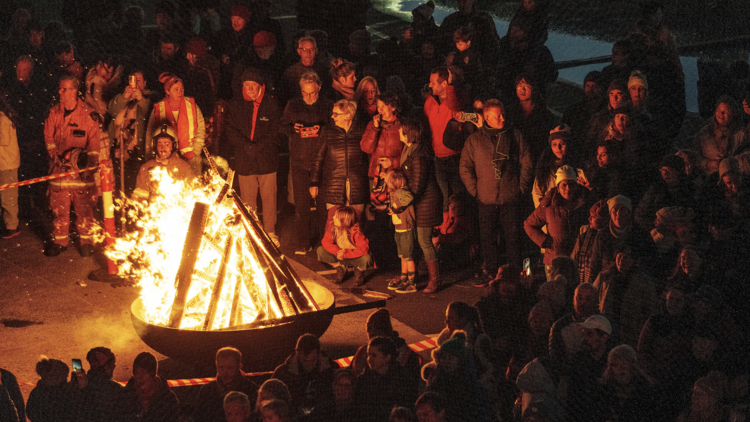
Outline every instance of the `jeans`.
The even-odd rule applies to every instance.
[[[443,196],[442,212],[448,212],[448,200],[451,195],[460,193],[465,190],[459,171],[460,158],[461,154],[456,154],[446,157],[434,157],[435,168],[435,172],[438,184]]]
[[[496,273],[499,267],[497,258],[499,229],[501,229],[505,244],[507,263],[520,266],[521,258],[521,249],[522,245],[519,238],[519,201],[514,201],[503,205],[478,203],[480,238],[481,252],[483,260],[483,268],[492,274]]]
[[[345,258],[339,261],[335,255],[327,251],[323,246],[319,246],[317,249],[318,260],[325,263],[332,264],[340,263],[342,265],[346,268],[351,267],[357,268],[363,271],[372,266],[372,259],[370,253],[357,258]]]
[[[267,233],[275,233],[277,192],[276,172],[263,175],[250,175],[246,176],[240,175],[238,177],[242,201],[251,209],[257,211],[257,197],[259,190],[262,199],[263,209],[262,213],[264,229]]]
[[[422,249],[423,255],[425,261],[431,261],[437,258],[437,254],[434,246],[432,242],[432,233],[433,229],[430,227],[416,227],[416,231],[417,239],[421,249]]]

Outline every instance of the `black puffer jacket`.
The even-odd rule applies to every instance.
[[[286,106],[280,122],[283,128],[282,132],[286,135],[289,140],[290,161],[292,166],[306,170],[310,170],[317,151],[320,145],[320,130],[318,136],[303,138],[301,133],[294,130],[294,125],[299,123],[306,127],[320,126],[321,128],[330,121],[333,102],[323,97],[319,97],[318,101],[311,105],[306,104],[301,97],[298,97],[290,99]]]
[[[442,224],[442,209],[443,197],[436,180],[434,165],[434,161],[430,154],[428,144],[415,144],[401,164],[401,168],[406,176],[409,187],[414,196],[413,206],[414,205],[417,227],[434,227]]]
[[[367,172],[369,162],[367,155],[360,149],[360,144],[366,125],[364,120],[356,115],[349,130],[345,131],[331,122],[322,129],[320,146],[315,157],[311,171],[311,186],[319,187],[319,197],[323,202],[338,205],[344,205],[346,201],[346,181],[348,177],[350,184],[350,204],[365,204],[369,199],[369,190]]]

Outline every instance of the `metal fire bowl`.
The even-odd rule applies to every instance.
[[[144,321],[142,315],[142,303],[140,297],[131,304],[131,317],[134,328],[144,343],[156,351],[171,358],[192,363],[207,364],[214,362],[216,350],[229,346],[239,349],[243,356],[243,370],[248,372],[272,370],[286,358],[294,350],[298,337],[307,332],[318,337],[323,335],[329,326],[335,313],[335,302],[333,294],[327,289],[311,281],[302,281],[313,297],[321,310],[298,315],[292,321],[277,325],[249,329],[218,331],[181,330],[150,324]]]

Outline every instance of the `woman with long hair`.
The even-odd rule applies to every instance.
[[[554,117],[546,105],[542,86],[528,74],[520,74],[515,81],[515,88],[516,97],[509,108],[509,122],[522,133],[524,140],[531,150],[534,163],[538,160],[546,145],[550,131],[554,126]]]
[[[365,76],[358,84],[354,94],[353,100],[357,103],[359,112],[369,118],[372,118],[379,114],[380,111],[378,106],[377,101],[381,94],[378,84],[375,78],[371,76]]]
[[[736,101],[730,97],[725,95],[720,97],[717,103],[714,114],[707,125],[700,129],[695,138],[694,150],[699,151],[698,167],[709,175],[716,172],[722,159],[734,156],[750,148],[750,144],[743,129],[740,111]]]
[[[436,179],[433,155],[429,142],[424,142],[422,124],[419,120],[408,118],[400,119],[399,138],[403,145],[399,159],[401,169],[404,173],[413,196],[413,204],[415,213],[417,240],[422,251],[429,275],[429,284],[422,292],[427,293],[435,293],[439,287],[439,274],[437,254],[432,239],[432,233],[433,227],[441,225],[443,216],[441,208],[443,201],[442,194]],[[387,158],[383,158],[383,168],[393,167],[394,162]]]
[[[18,169],[20,165],[20,152],[17,139],[16,124],[17,117],[15,112],[10,106],[4,92],[0,91],[0,185],[18,182]],[[19,232],[18,226],[19,222],[18,217],[19,210],[18,203],[18,187],[0,191],[0,213],[6,226],[0,233],[0,237],[7,239],[17,236]]]

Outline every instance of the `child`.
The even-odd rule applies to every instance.
[[[356,222],[356,215],[353,208],[346,206],[342,206],[334,212],[332,220],[327,225],[325,233],[320,246],[317,250],[318,260],[336,267],[337,275],[334,283],[339,284],[344,281],[348,266],[355,267],[354,274],[356,286],[364,285],[364,272],[372,263],[372,259],[369,253],[369,241],[360,230],[359,226]]]
[[[413,196],[406,183],[406,178],[402,170],[398,169],[387,170],[385,181],[387,185],[390,199],[388,213],[392,218],[395,229],[395,241],[397,245],[398,254],[401,260],[401,275],[389,282],[388,289],[394,290],[398,293],[416,293],[415,264],[412,258],[414,233],[413,231],[415,214],[412,204]]]
[[[445,267],[459,268],[468,263],[470,258],[469,251],[469,240],[471,232],[471,223],[464,214],[464,207],[461,201],[457,195],[452,195],[448,201],[448,211],[444,213],[443,220],[443,224],[440,226],[438,235],[432,238],[433,243],[438,253],[438,259],[441,265]]]
[[[463,71],[465,83],[469,85],[472,94],[479,94],[481,91],[481,84],[483,73],[480,57],[476,49],[472,47],[472,43],[473,31],[469,28],[465,27],[461,27],[454,32],[454,42],[457,51],[450,54],[452,57],[452,62],[448,63],[459,68]]]

